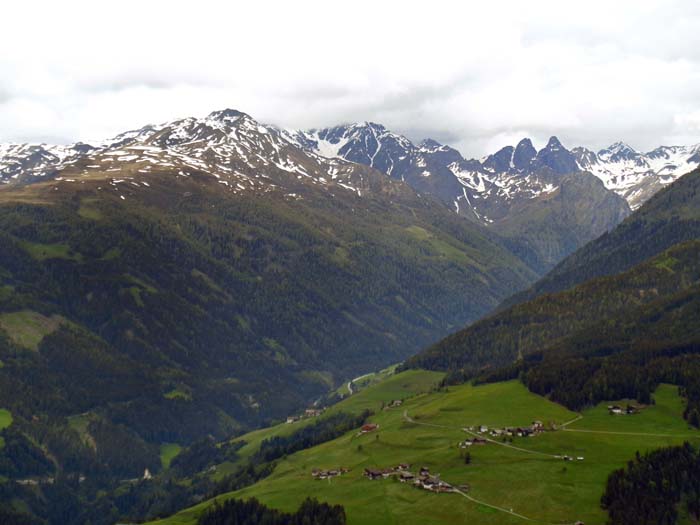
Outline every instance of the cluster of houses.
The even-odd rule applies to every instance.
[[[611,405],[607,406],[609,414],[614,415],[630,415],[638,413],[640,411],[640,407],[634,406],[628,404],[625,408],[618,405]]]
[[[290,424],[301,420],[320,416],[324,412],[325,408],[307,408],[303,414],[299,415],[290,416],[286,419],[286,423]]]
[[[545,431],[545,427],[541,421],[534,421],[530,426],[520,427],[490,428],[484,425],[482,425],[475,427],[470,427],[463,429],[467,432],[489,435],[495,438],[507,436],[508,437],[532,437]],[[476,438],[473,440],[466,440],[473,442],[470,444],[485,444],[481,438]]]
[[[451,485],[441,480],[439,474],[432,475],[427,467],[423,467],[415,474],[409,470],[411,465],[405,464],[400,464],[394,468],[376,469],[366,468],[364,472],[365,477],[371,480],[384,479],[391,477],[396,477],[401,483],[409,483],[416,487],[433,492],[454,492],[455,490]]]
[[[331,470],[313,469],[311,473],[313,478],[317,480],[323,480],[333,478],[349,472],[349,469],[341,467],[340,468]]]

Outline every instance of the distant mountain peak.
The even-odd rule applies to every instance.
[[[387,128],[381,124],[375,122],[369,121],[361,121],[363,122],[358,122],[348,126],[349,128],[360,129],[365,129],[372,130],[376,132],[386,132]]]
[[[599,158],[612,163],[632,163],[641,167],[649,167],[642,155],[629,145],[619,140],[607,148],[600,150],[598,154]]]
[[[624,142],[620,141],[617,141],[605,149],[601,150],[599,154],[607,153],[611,155],[623,155],[631,154],[638,155],[638,152],[633,148]]]
[[[437,141],[433,139],[429,138],[425,138],[420,142],[419,147],[422,149],[433,150],[441,148],[443,145]]]
[[[537,152],[533,145],[532,141],[528,138],[523,138],[517,145],[513,154],[513,166],[519,170],[525,170],[536,156]]]
[[[207,119],[226,121],[237,120],[241,118],[253,119],[248,115],[240,111],[229,108],[224,109],[211,112],[207,117]]]
[[[560,141],[557,136],[551,136],[547,144],[544,149],[552,150],[565,149],[561,142]]]

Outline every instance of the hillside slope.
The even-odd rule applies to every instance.
[[[310,155],[241,112],[226,110],[202,119],[190,119],[130,132],[103,147],[0,189],[0,392],[28,446],[37,442],[53,464],[35,475],[98,473],[108,479],[130,477],[161,469],[157,450],[162,442],[186,444],[211,434],[219,439],[296,411],[345,379],[399,360],[464,323],[482,316],[511,292],[531,282],[533,274],[483,228],[460,219],[439,203],[417,195],[411,188],[367,167]],[[127,446],[132,454],[115,453]],[[13,477],[30,474],[20,469]]]
[[[545,293],[551,293],[563,290],[590,279],[622,272],[643,261],[680,242],[700,237],[700,170],[694,170],[659,192],[611,232],[584,246],[563,261],[528,290],[516,295],[504,302],[504,307],[531,299]]]
[[[598,177],[581,169],[574,153],[567,149],[553,136],[545,147],[537,151],[529,139],[524,139],[515,147],[507,147],[481,160],[467,160],[455,149],[430,139],[425,140],[418,145],[378,124],[364,123],[290,134],[303,147],[330,158],[341,158],[376,168],[397,180],[404,181],[422,194],[436,197],[460,215],[506,237],[512,250],[519,254],[535,272],[541,275],[577,248],[613,228],[630,213],[630,207],[623,197],[607,187]]]
[[[695,313],[694,302],[684,311],[679,296],[689,295],[689,300],[695,296],[700,278],[700,241],[690,241],[671,248],[658,256],[617,275],[594,279],[565,291],[554,294],[546,294],[528,302],[517,304],[446,338],[408,360],[405,366],[435,369],[463,370],[467,376],[485,368],[505,367],[530,354],[549,351],[555,353],[569,349],[573,344],[571,339],[585,334],[598,335],[606,331],[616,335],[618,344],[626,345],[637,336],[649,332],[659,339],[680,339],[695,334],[697,328],[692,319]],[[668,315],[644,315],[645,309],[656,306]],[[668,323],[668,317],[683,314],[681,321]]]
[[[683,402],[673,385],[661,385],[654,394],[656,403],[633,417],[610,417],[604,404],[576,414],[545,398],[532,393],[515,380],[480,386],[460,385],[416,395],[406,391],[426,371],[409,371],[388,379],[340,403],[338,409],[380,408],[379,400],[404,399],[401,407],[379,410],[370,420],[379,425],[378,431],[361,434],[354,430],[336,439],[281,458],[271,475],[245,488],[218,496],[217,500],[257,498],[272,507],[291,511],[309,494],[323,501],[344,505],[350,525],[477,523],[481,524],[564,523],[605,523],[606,514],[599,504],[608,474],[634,457],[635,453],[689,440],[698,443],[700,432],[688,428],[682,418]],[[414,475],[424,466],[460,492],[437,493],[415,487],[413,482],[399,482],[397,473],[371,480],[364,475],[364,469],[390,469],[404,462]],[[459,449],[458,444],[473,436],[464,430],[485,425],[490,430],[528,426],[535,420],[543,421],[549,430],[530,437],[496,437],[485,431],[479,437],[493,440],[483,445]],[[215,503],[212,498],[167,518],[152,522],[167,525],[195,525],[198,517]],[[312,478],[313,469],[335,469],[343,466],[350,471],[331,479],[319,480]],[[563,462],[562,454],[574,454],[582,459]],[[408,386],[402,393],[396,385]]]

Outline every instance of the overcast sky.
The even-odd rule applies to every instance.
[[[203,0],[185,2],[148,0],[111,2],[39,1],[5,1],[0,36],[0,142],[18,141],[71,142],[106,138],[125,130],[232,106],[258,119],[285,127],[318,127],[353,121],[373,120],[415,139],[429,136],[459,148],[466,156],[479,156],[530,135],[539,145],[555,134],[568,146],[581,145],[598,148],[620,139],[643,151],[662,144],[700,143],[700,0],[512,1],[488,0],[479,2],[359,0],[210,2]]]

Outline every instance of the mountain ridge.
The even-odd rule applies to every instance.
[[[14,420],[12,444],[39,457],[42,470],[18,462],[17,448],[0,449],[0,462],[11,467],[13,480],[28,476],[84,475],[102,487],[162,469],[158,449],[163,442],[186,446],[211,436],[222,439],[303,410],[345,380],[398,361],[465,322],[482,316],[508,295],[532,282],[536,275],[483,226],[461,219],[433,197],[419,195],[409,186],[365,165],[312,155],[246,115],[229,111],[201,119],[185,119],[124,134],[113,143],[0,187],[0,396]]]
[[[697,199],[700,192],[700,170],[696,169],[682,177],[656,194],[614,230],[587,244],[561,262],[529,289],[518,293],[504,302],[501,308],[513,305],[547,293],[555,293],[590,279],[624,271],[674,244],[700,237],[700,204]]]
[[[479,160],[464,158],[457,150],[428,138],[418,145],[376,123],[361,123],[292,134],[292,139],[322,155],[343,158],[377,168],[392,178],[406,182],[418,192],[435,196],[461,216],[486,226],[508,239],[509,246],[524,259],[533,270],[542,274],[575,249],[616,226],[631,211],[626,201],[603,184],[593,181],[594,176],[579,169],[575,155],[566,149],[556,137],[551,137],[547,145],[537,152],[530,139],[522,139],[516,147],[509,146]],[[555,213],[550,202],[564,194],[566,204]],[[607,220],[591,220],[596,211]],[[532,229],[548,231],[547,235],[532,233]],[[574,175],[580,179],[579,183],[570,184]],[[579,188],[579,193],[568,191],[574,186]],[[583,214],[577,213],[583,209],[588,211]]]
[[[682,303],[677,298],[696,289],[700,278],[698,261],[700,230],[700,168],[684,176],[651,199],[614,230],[578,250],[527,291],[510,298],[493,314],[436,343],[408,360],[406,366],[434,369],[466,370],[467,375],[475,373],[483,367],[506,367],[527,356],[545,349],[556,354],[558,348],[566,349],[579,334],[588,334],[593,341],[598,334],[610,332],[612,340],[624,333],[633,338],[635,317],[649,305],[661,304],[665,315],[649,316],[643,326],[637,327],[638,332],[657,330],[659,339],[663,335],[670,339],[694,331],[691,322],[697,296],[684,313],[683,323],[673,318]],[[609,342],[599,350],[604,353],[610,351],[614,344]]]
[[[552,191],[552,179],[533,183],[525,188],[518,188],[513,175],[534,177],[545,166],[558,176],[587,170],[603,181],[605,187],[625,198],[634,210],[654,193],[700,163],[700,144],[689,146],[660,146],[646,153],[639,153],[621,140],[596,152],[580,146],[568,150],[555,135],[538,151],[530,138],[524,138],[514,146],[507,146],[478,160],[465,158],[455,149],[427,137],[418,144],[376,122],[365,121],[309,130],[282,129],[275,126],[256,124],[281,139],[326,159],[341,159],[369,166],[400,180],[413,179],[410,183],[415,189],[441,197],[459,213],[461,207],[471,207],[469,214],[486,223],[496,220],[481,212],[474,198],[483,199],[490,194],[499,193],[505,197],[514,192],[524,192],[531,198]],[[0,183],[11,183],[18,179],[21,172],[37,173],[48,168],[74,162],[76,158],[94,151],[127,144],[134,139],[157,135],[158,131],[174,125],[208,125],[214,130],[221,130],[238,119],[253,121],[247,114],[233,109],[213,111],[205,118],[192,117],[142,127],[93,144],[78,143],[62,146],[23,143],[19,144],[10,143],[0,144]],[[446,188],[437,190],[432,182],[432,191],[424,191],[418,178],[437,177]],[[476,192],[467,196],[465,190]]]
[[[457,152],[452,169],[454,175],[468,188],[485,190],[481,185],[499,181],[502,187],[507,180],[507,176],[517,173],[530,175],[545,166],[560,174],[568,174],[580,171],[589,171],[602,180],[605,186],[625,198],[633,209],[637,208],[657,190],[700,164],[700,144],[689,146],[662,146],[645,153],[640,153],[621,141],[595,152],[585,147],[565,148],[556,136],[552,136],[546,145],[538,151],[534,147],[530,138],[524,138],[515,146],[507,146],[478,160],[465,158]],[[429,138],[422,141],[418,146],[402,135],[392,132],[382,125],[371,122],[361,122],[305,131],[295,131],[292,135],[309,147],[315,147],[320,154],[345,158],[376,167],[391,176],[404,180],[410,168],[395,162],[397,158],[405,162],[412,155],[417,157],[415,161],[416,167],[425,167],[427,160],[420,157],[420,153],[430,153],[441,148],[451,148]],[[439,176],[428,169],[420,174]],[[370,151],[358,151],[363,144]],[[381,144],[381,138],[386,138],[387,145]],[[388,158],[393,149],[394,160]],[[366,140],[369,132],[373,140]]]

